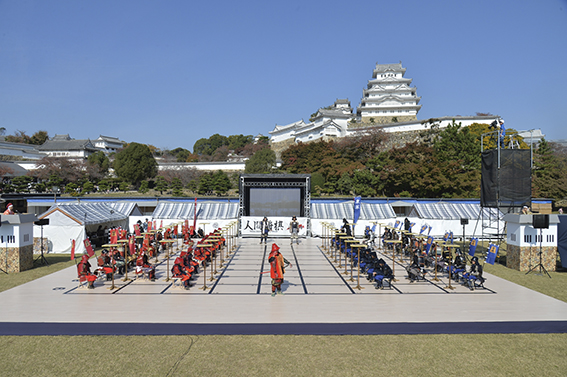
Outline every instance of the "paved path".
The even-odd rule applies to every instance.
[[[167,278],[167,262],[160,256],[156,282],[142,281],[115,282],[117,289],[109,290],[110,282],[97,281],[95,290],[77,289],[75,266],[1,293],[0,334],[295,334],[358,334],[413,333],[544,332],[567,332],[567,303],[557,300],[491,275],[487,275],[486,289],[470,290],[457,284],[455,290],[447,289],[447,281],[434,282],[429,276],[427,281],[410,284],[400,263],[395,266],[397,280],[391,289],[377,290],[361,276],[360,283],[361,289],[357,289],[356,269],[351,282],[350,264],[345,270],[343,259],[340,267],[321,247],[321,239],[302,239],[299,245],[290,245],[288,239],[274,240],[280,245],[282,254],[294,265],[286,270],[283,296],[270,297],[270,275],[260,273],[269,270],[267,259],[272,244],[258,245],[258,239],[246,238],[238,240],[238,247],[233,254],[227,256],[222,268],[217,264],[214,280],[210,280],[210,269],[201,272],[189,291],[174,287]]]

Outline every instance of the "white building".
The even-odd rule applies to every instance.
[[[357,109],[357,114],[364,122],[367,118],[372,123],[389,123],[397,121],[407,121],[417,119],[417,114],[422,106],[418,104],[422,97],[417,97],[415,87],[411,87],[412,79],[403,77],[407,69],[402,67],[401,62],[396,64],[377,64],[373,72],[372,79],[368,81],[367,89],[363,90],[363,96],[361,103]]]
[[[118,138],[100,135],[99,137],[93,141],[94,146],[102,150],[105,154],[114,153],[123,148],[123,143]]]
[[[323,139],[341,137],[347,136],[348,122],[355,117],[348,99],[337,99],[333,105],[328,108],[320,108],[317,112],[310,123],[306,123],[302,120],[283,126],[276,125],[274,129],[270,132],[272,144],[282,142],[291,139],[296,142],[307,142],[323,138]]]
[[[56,135],[37,148],[39,152],[51,157],[80,158],[85,158],[100,150],[95,147],[89,139],[83,140],[77,140],[73,139],[67,134],[63,135]]]

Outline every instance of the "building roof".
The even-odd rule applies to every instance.
[[[0,161],[0,168],[7,172],[1,177],[9,177],[9,178],[27,175],[28,171],[20,166],[14,162],[8,161]]]
[[[81,225],[95,225],[115,221],[127,220],[128,216],[114,209],[113,207],[106,203],[59,203],[50,207],[46,212],[39,216],[39,220],[50,216],[53,212],[58,211],[63,213]]]
[[[354,210],[353,201],[351,200],[341,202],[311,202],[311,218],[316,219],[341,219],[345,218],[349,220],[353,220]],[[391,205],[387,203],[372,203],[374,204],[361,203],[361,211],[359,220],[371,220],[395,218],[396,215]]]
[[[388,64],[376,64],[376,66],[373,72],[373,76],[375,79],[377,75],[386,72],[401,72],[403,76],[406,72],[406,68],[403,68],[401,62],[400,63]]]
[[[112,137],[100,135],[99,136],[96,140],[101,140],[106,141],[110,143],[115,143],[122,144],[122,141],[119,139],[115,137]]]
[[[196,209],[197,218],[200,220],[227,219],[234,219],[238,217],[238,213],[239,203],[220,202],[198,202]],[[155,219],[177,219],[181,220],[188,219],[193,219],[195,212],[195,203],[159,203],[155,209],[152,216]]]
[[[38,151],[62,151],[79,150],[83,150],[98,151],[99,149],[94,146],[89,139],[83,140],[56,138],[55,137],[52,139],[47,141],[42,145],[38,147]],[[59,134],[55,136],[60,136]]]
[[[408,217],[418,217],[424,219],[445,219],[457,220],[464,218],[471,220],[475,220],[479,218],[480,211],[482,209],[486,217],[494,217],[498,216],[500,219],[504,214],[495,208],[481,208],[480,203],[455,203],[442,202],[438,203],[415,203]]]

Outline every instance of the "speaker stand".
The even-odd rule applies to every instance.
[[[528,271],[526,274],[526,275],[533,271],[537,268],[539,267],[539,273],[536,274],[538,275],[543,275],[542,272],[543,271],[550,279],[551,277],[545,268],[542,263],[542,230],[540,227],[540,244],[539,259],[539,263]]]

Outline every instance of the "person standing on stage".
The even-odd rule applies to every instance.
[[[299,227],[299,223],[297,220],[296,216],[293,216],[291,221],[290,223],[290,227],[289,227],[291,235],[290,240],[290,244],[293,244],[293,240],[295,239],[297,244],[299,244],[298,237]]]
[[[280,248],[277,244],[273,243],[272,246],[272,250],[269,255],[268,260],[270,264],[270,272],[272,287],[272,296],[276,296],[276,290],[278,294],[283,295],[281,288],[286,267],[290,266],[291,268],[291,263],[285,259],[281,253],[279,252]]]
[[[262,244],[262,240],[266,245],[269,229],[269,223],[267,217],[264,217],[261,223],[260,227],[261,233],[261,237],[260,244]]]

